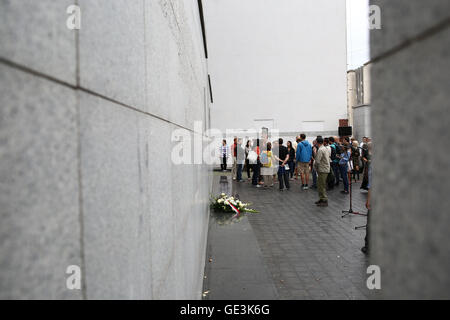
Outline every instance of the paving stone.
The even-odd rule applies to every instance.
[[[368,259],[360,250],[364,243],[365,230],[355,230],[354,227],[366,224],[366,218],[361,216],[349,216],[341,219],[341,211],[349,209],[349,197],[340,193],[340,188],[329,192],[329,208],[318,208],[314,204],[318,197],[316,190],[301,191],[299,181],[291,181],[291,191],[281,193],[277,189],[267,190],[252,188],[249,182],[232,184],[232,194],[238,193],[243,201],[252,203],[252,207],[261,213],[248,215],[248,220],[255,235],[261,251],[261,258],[269,271],[270,279],[266,279],[266,283],[273,283],[278,293],[278,299],[376,299],[379,294],[366,288],[366,269],[368,265]],[[367,194],[360,191],[359,184],[355,184],[353,192],[353,210],[366,213],[364,206]]]

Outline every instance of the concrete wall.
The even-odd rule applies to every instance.
[[[368,63],[363,66],[362,65],[363,78],[364,80],[362,85],[363,85],[364,94],[363,99],[363,104],[366,105],[370,105],[371,103],[371,76],[372,64]]]
[[[0,0],[0,7],[0,234],[0,298],[42,299],[149,299],[176,298],[197,299],[201,297],[208,216],[208,203],[211,181],[210,169],[204,165],[174,165],[171,161],[172,131],[182,129],[193,135],[195,119],[204,121],[209,105],[207,98],[207,71],[197,1],[159,0],[78,0],[81,10],[81,30],[77,32],[66,28],[66,8],[75,1]],[[75,264],[82,268],[83,290],[67,290],[66,285],[66,267]]]
[[[359,106],[353,108],[353,137],[357,139],[360,143],[363,137],[371,137],[371,105],[363,105]]]
[[[386,298],[450,298],[450,249],[449,216],[450,200],[448,183],[450,179],[450,164],[447,143],[450,139],[448,103],[450,98],[448,88],[450,81],[449,67],[450,55],[449,49],[450,31],[449,24],[450,2],[446,0],[424,1],[420,0],[370,1],[382,8],[382,30],[371,31],[371,49],[374,62],[372,70],[372,123],[374,143],[373,175],[373,205],[371,233],[371,263],[380,265],[382,274],[382,292]]]
[[[346,55],[346,13],[345,0],[266,0],[209,0],[204,3],[209,49],[209,63],[214,95],[214,102],[211,112],[213,127],[221,129],[259,129],[273,123],[273,127],[285,132],[318,131],[336,131],[338,126],[338,119],[347,118],[346,85],[347,62]],[[273,119],[273,121],[254,122],[255,119]],[[311,127],[311,121],[320,122]]]

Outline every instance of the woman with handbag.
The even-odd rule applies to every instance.
[[[262,152],[261,157],[260,156],[262,165],[261,170],[261,174],[263,178],[263,185],[265,188],[274,186],[273,177],[273,166],[272,161],[273,157],[271,149],[271,143],[267,142],[266,150]]]

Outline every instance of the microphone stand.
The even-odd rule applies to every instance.
[[[350,173],[347,173],[349,177],[349,198],[350,206],[349,210],[344,210],[341,212],[345,214],[340,217],[343,218],[351,214],[355,215],[366,216],[368,215],[359,212],[353,211],[352,206],[352,184],[351,177]]]

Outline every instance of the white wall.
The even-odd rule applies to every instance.
[[[228,128],[240,129],[253,128],[255,119],[274,119],[274,127],[283,132],[298,132],[309,129],[302,125],[302,121],[324,121],[323,131],[337,131],[338,119],[347,117],[346,78],[346,16],[345,0],[209,0],[205,2],[207,36],[209,49],[208,63],[211,76],[214,101],[211,111],[212,126],[224,130]]]

